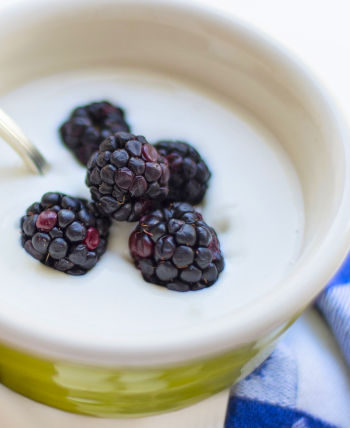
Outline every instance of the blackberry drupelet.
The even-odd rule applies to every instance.
[[[224,267],[224,262],[216,232],[204,222],[200,213],[187,203],[175,202],[164,208],[158,209],[142,217],[136,228],[131,234],[129,240],[129,249],[136,266],[141,272],[146,281],[164,286],[170,290],[179,291],[199,290],[214,285]]]
[[[81,199],[54,192],[50,192],[43,195],[40,202],[36,202],[29,207],[21,220],[22,244],[24,248],[29,254],[42,263],[55,269],[73,275],[82,275],[94,267],[106,249],[110,223],[109,219],[100,215],[93,204]]]
[[[170,171],[169,190],[167,199],[170,201],[181,201],[193,204],[197,204],[201,202],[206,192],[211,174],[205,162],[194,148],[190,144],[180,141],[173,141],[163,140],[156,143],[155,146],[161,155],[163,155],[168,161]]]
[[[72,113],[68,121],[63,124],[60,129],[60,134],[66,146],[73,152],[75,156],[82,164],[86,165],[92,154],[97,151],[101,142],[110,135],[120,131],[125,131],[129,132],[130,128],[124,117],[124,110],[106,101],[101,102],[96,102],[76,108]]]
[[[143,136],[136,136],[122,131],[109,137],[102,142],[98,151],[89,159],[86,183],[90,189],[92,197],[101,213],[120,221],[137,221],[142,215],[151,210],[162,200],[166,198],[168,191],[169,171],[167,161],[158,152]]]

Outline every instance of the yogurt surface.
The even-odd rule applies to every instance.
[[[141,71],[124,69],[110,70],[95,69],[50,76],[29,83],[0,98],[1,107],[17,121],[27,135],[40,149],[51,165],[50,171],[43,177],[30,175],[14,152],[3,143],[0,161],[0,196],[2,201],[1,242],[0,318],[9,325],[38,337],[72,343],[81,343],[112,348],[120,342],[136,345],[139,340],[152,336],[159,344],[170,335],[190,335],[192,328],[203,328],[217,318],[229,316],[272,291],[293,265],[298,255],[303,233],[303,200],[297,176],[290,161],[272,135],[245,113],[195,88],[164,76]],[[218,233],[227,266],[214,286],[198,292],[178,293],[144,282],[140,272],[133,266],[128,250],[128,236],[135,225],[127,223],[113,224],[108,250],[93,270],[83,277],[72,277],[46,267],[29,256],[20,245],[19,220],[29,205],[49,190],[89,198],[89,192],[85,185],[85,171],[60,141],[58,128],[76,106],[105,99],[120,105],[126,110],[126,118],[135,134],[143,134],[151,143],[161,139],[180,139],[190,142],[198,149],[213,173],[205,201],[199,208],[208,224],[214,227]]]

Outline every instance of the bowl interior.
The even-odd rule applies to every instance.
[[[324,240],[338,211],[344,189],[344,154],[336,123],[321,96],[288,60],[283,53],[277,51],[242,27],[191,9],[155,3],[111,2],[75,2],[71,5],[64,1],[55,3],[51,9],[39,8],[40,3],[33,2],[31,14],[15,8],[4,14],[0,31],[0,40],[5,40],[0,57],[0,97],[31,81],[62,72],[62,85],[67,72],[72,71],[70,83],[79,79],[77,70],[104,70],[99,79],[116,83],[111,76],[118,76],[120,94],[125,88],[139,85],[144,105],[139,104],[138,121],[147,129],[147,121],[153,120],[146,104],[152,105],[152,93],[144,90],[138,75],[147,74],[150,86],[159,84],[163,89],[177,82],[215,100],[240,117],[246,118],[257,133],[268,135],[264,139],[274,143],[274,150],[282,154],[301,191],[300,205],[295,216],[300,215],[298,249],[288,266],[284,266],[282,274],[240,305],[232,304],[232,312],[215,313],[220,318],[211,323],[206,332],[197,324],[186,332],[175,332],[171,339],[161,335],[154,339],[154,349],[158,351],[160,361],[179,357],[164,357],[174,345],[188,349],[188,357],[233,346],[236,340],[244,341],[243,336],[225,342],[215,341],[223,330],[244,321],[241,315],[254,305],[259,305],[260,315],[276,309],[267,301],[270,295],[291,286],[291,279],[307,265]],[[28,333],[20,324],[14,326],[2,317],[4,337],[10,332],[21,344]],[[113,347],[120,356],[123,349],[139,349],[129,337],[114,341]],[[206,210],[214,223],[216,206],[213,198],[208,198]],[[31,343],[46,350],[48,331]],[[271,199],[271,210],[283,209],[284,198]],[[272,193],[280,188],[282,177],[277,174],[270,184]],[[151,350],[151,338],[137,337],[137,344]],[[64,109],[75,106],[75,100],[66,91]],[[169,130],[178,138],[186,136],[169,125]],[[247,168],[254,168],[256,153],[252,153],[252,164],[247,157]],[[176,304],[181,306],[185,296],[176,296]],[[165,127],[162,131],[151,138],[165,137]],[[21,111],[31,113],[31,106],[24,106]],[[220,231],[225,232],[225,224],[216,224]],[[198,127],[202,119],[210,120],[209,116],[198,117]],[[266,168],[279,168],[278,164],[267,164]],[[158,103],[167,99],[154,95]],[[108,96],[107,82],[102,96]],[[241,126],[232,118],[232,127]],[[79,169],[78,175],[84,180],[84,172]],[[208,350],[209,337],[214,348]],[[266,241],[266,249],[275,243]],[[94,348],[87,338],[85,345]],[[229,151],[227,156],[235,156],[234,151]],[[258,335],[259,328],[250,331]],[[86,100],[97,93],[92,91]],[[177,91],[176,83],[170,91]],[[296,227],[296,223],[291,223],[288,227]],[[234,292],[228,296],[234,300]],[[68,154],[64,161],[70,162]],[[101,353],[107,349],[101,346]],[[128,273],[123,280],[128,281]]]

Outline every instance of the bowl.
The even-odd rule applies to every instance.
[[[53,165],[46,177],[31,177],[6,148],[0,164],[1,196],[9,202],[1,228],[8,247],[2,249],[2,272],[0,315],[0,366],[2,383],[25,396],[60,409],[92,416],[112,417],[149,415],[187,406],[221,391],[248,374],[270,354],[276,340],[314,299],[340,265],[349,247],[350,189],[350,155],[348,131],[334,103],[309,73],[286,51],[248,26],[199,4],[179,1],[52,1],[49,8],[45,1],[16,2],[2,7],[0,37],[3,46],[0,58],[0,103],[15,118]],[[58,142],[57,129],[69,106],[109,95],[125,103],[134,128],[154,140],[171,136],[197,140],[213,169],[213,186],[202,209],[219,230],[227,262],[223,277],[216,286],[202,292],[179,294],[140,283],[138,272],[126,267],[128,262],[124,249],[114,242],[100,267],[75,282],[35,264],[14,242],[18,226],[15,221],[30,203],[45,191],[70,185],[70,191],[83,192],[84,169],[78,167]],[[126,239],[126,233],[119,228],[115,233]],[[112,285],[117,266],[120,271]]]

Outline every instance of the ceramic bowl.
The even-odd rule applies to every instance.
[[[350,241],[350,149],[347,129],[339,112],[323,89],[293,57],[265,37],[239,22],[192,2],[158,1],[57,0],[49,2],[33,0],[14,2],[2,7],[0,18],[0,97],[28,82],[55,73],[105,66],[116,70],[121,67],[153,71],[169,78],[179,79],[246,112],[273,135],[292,165],[299,181],[302,195],[304,224],[300,248],[294,261],[277,282],[239,307],[234,307],[235,290],[225,298],[234,308],[216,316],[207,322],[163,335],[139,335],[138,339],[122,338],[101,344],[55,335],[59,329],[38,333],[20,318],[22,314],[9,304],[0,316],[0,366],[2,383],[25,396],[57,408],[88,415],[108,417],[147,415],[187,406],[226,388],[253,370],[270,353],[276,339],[316,297],[339,266],[348,249]],[[4,282],[8,288],[13,278],[9,275]],[[3,172],[8,183],[17,177],[7,175]],[[195,298],[176,297],[180,308],[182,300]]]

